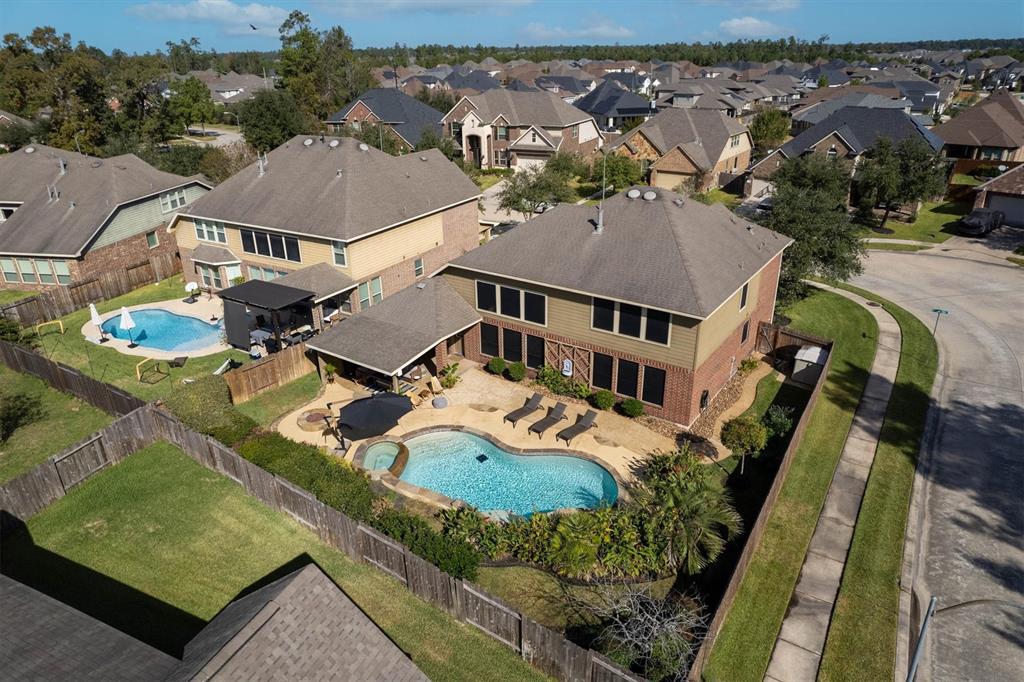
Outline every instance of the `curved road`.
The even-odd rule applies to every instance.
[[[1003,256],[958,238],[925,253],[871,251],[863,274],[851,282],[886,297],[914,313],[932,329],[936,307],[950,311],[938,323],[940,366],[933,395],[939,407],[931,412],[918,468],[920,523],[913,553],[914,593],[924,608],[930,594],[937,595],[939,613],[932,621],[918,680],[1018,680],[1024,667],[1024,269],[1007,264]],[[944,614],[941,609],[974,600],[998,600],[960,607]]]

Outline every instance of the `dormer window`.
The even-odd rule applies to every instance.
[[[536,143],[537,141],[537,133],[535,132],[531,132],[531,141],[532,143]]]
[[[827,152],[826,155],[828,159],[833,160],[838,157],[838,152],[835,145],[831,145],[831,146]]]
[[[186,194],[184,189],[179,189],[167,193],[161,194],[159,198],[162,212],[166,213],[178,209],[186,204]]]
[[[508,140],[509,136],[508,127],[499,125],[496,129],[496,140]]]

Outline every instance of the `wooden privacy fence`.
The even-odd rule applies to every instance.
[[[156,441],[170,441],[198,463],[239,483],[247,492],[275,510],[286,512],[315,533],[322,541],[356,560],[371,565],[398,580],[420,599],[477,628],[511,648],[527,662],[553,678],[567,682],[641,682],[642,678],[632,675],[599,653],[579,646],[468,581],[452,577],[392,539],[316,499],[312,494],[244,459],[233,450],[208,437],[191,430],[172,415],[151,405],[143,405],[79,444],[51,458],[29,472],[0,487],[0,510],[24,522],[86,479]]]
[[[0,360],[13,370],[33,375],[46,382],[55,389],[69,393],[110,414],[117,415],[124,415],[144,405],[144,401],[110,385],[87,376],[76,369],[50,360],[27,348],[0,340]]]
[[[305,342],[287,347],[263,359],[229,371],[223,375],[231,393],[232,402],[238,404],[246,401],[265,391],[272,389],[294,380],[316,369],[316,363],[307,356]]]
[[[700,680],[703,668],[719,634],[760,541],[803,438],[828,375],[832,360],[832,342],[818,337],[775,326],[762,324],[760,332],[766,332],[763,336],[759,335],[759,344],[763,338],[784,340],[783,345],[811,343],[826,348],[828,355],[817,381],[812,390],[807,403],[794,429],[778,470],[756,520],[748,533],[742,553],[734,568],[729,582],[716,610],[687,678],[693,682]]]
[[[827,348],[831,348],[831,341],[808,333],[781,326],[768,324],[760,322],[756,345],[756,351],[765,354],[770,354],[784,347],[811,345]]]
[[[117,270],[105,272],[96,277],[66,286],[54,286],[33,294],[26,294],[28,297],[0,308],[0,314],[25,326],[29,326],[57,319],[87,306],[125,294],[144,285],[157,282],[181,271],[181,260],[175,252],[152,256],[146,261],[139,262]]]

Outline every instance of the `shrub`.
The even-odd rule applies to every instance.
[[[493,357],[488,362],[486,366],[487,370],[493,374],[498,375],[502,375],[505,371],[506,367],[506,363],[504,359],[500,357]]]
[[[231,402],[229,389],[222,376],[207,375],[172,392],[166,399],[166,407],[187,425],[228,445],[232,445],[240,441],[256,428],[257,424],[254,420],[238,411]]]
[[[552,392],[558,394],[571,396],[585,400],[589,398],[591,391],[586,381],[574,381],[563,375],[556,369],[548,365],[545,365],[538,370],[537,383],[543,386]]]
[[[345,462],[329,456],[314,446],[293,441],[277,433],[264,433],[253,437],[240,444],[237,449],[243,457],[269,472],[280,476],[312,493],[324,503],[358,520],[366,520],[372,517],[372,505],[375,496],[365,475],[357,471]]]
[[[740,374],[747,375],[755,371],[758,367],[760,363],[755,357],[747,357],[740,362],[739,367]]]
[[[734,454],[746,455],[760,452],[765,446],[768,435],[768,430],[762,423],[748,416],[739,416],[725,423],[722,428],[720,440],[724,446],[732,450]]]
[[[642,416],[645,411],[643,403],[635,398],[625,398],[620,405],[620,409],[625,416],[632,418],[636,418]]]
[[[601,410],[610,410],[614,405],[616,401],[615,395],[610,391],[606,389],[601,389],[591,394],[589,398],[590,403],[595,407]]]
[[[413,553],[431,563],[454,577],[472,580],[476,578],[480,559],[478,552],[465,540],[440,534],[432,529],[426,520],[399,510],[390,509],[382,511],[374,520],[372,525],[383,533],[407,546]]]
[[[440,375],[439,381],[443,388],[450,389],[456,385],[461,378],[456,374],[459,367],[459,363],[453,363],[447,365],[441,369],[439,373]]]
[[[795,408],[779,405],[771,405],[762,419],[763,424],[767,430],[768,436],[770,438],[785,436],[789,432],[793,425],[792,415]]]
[[[521,362],[515,362],[508,365],[506,369],[506,373],[509,379],[515,382],[520,382],[525,378],[527,371],[526,366]]]
[[[16,393],[6,394],[0,393],[0,443],[6,442],[17,429],[40,419],[45,415],[40,396],[20,392]]]
[[[16,322],[5,317],[0,316],[0,340],[6,341],[12,343],[19,343],[25,345],[34,345],[35,335]]]

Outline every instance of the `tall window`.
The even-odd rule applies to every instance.
[[[3,276],[5,281],[11,283],[19,283],[20,281],[14,259],[8,258],[2,258],[0,261],[0,270],[2,270]]]
[[[748,289],[749,283],[743,285],[741,290],[739,310],[741,310],[745,308],[747,304],[748,293]]]
[[[358,289],[360,308],[363,309],[367,308],[374,304],[378,303],[383,299],[382,290],[382,282],[381,277],[377,277],[369,281],[359,284]]]
[[[206,264],[197,264],[197,269],[203,282],[207,287],[218,288],[222,288],[222,281],[220,275],[220,271],[219,267],[204,265]]]
[[[508,140],[509,137],[508,128],[507,126],[497,126],[496,131],[496,140]]]
[[[643,384],[641,399],[645,402],[661,406],[664,404],[664,395],[666,379],[666,372],[661,369],[644,365]]]
[[[477,302],[477,308],[484,311],[493,312],[497,312],[497,289],[495,285],[490,283],[478,281],[476,282]]]
[[[571,128],[571,137],[574,138],[574,139],[578,137],[579,130],[578,129],[578,125],[573,125]]]
[[[502,331],[503,351],[503,358],[509,362],[521,362],[523,358],[522,349],[522,333],[511,329],[504,328]]]
[[[592,328],[644,340],[662,345],[668,345],[671,315],[665,312],[625,303],[618,303],[610,300],[594,297],[592,301]]]
[[[340,241],[332,241],[332,247],[334,263],[335,265],[344,267],[347,266],[347,247],[345,243]]]
[[[39,279],[39,282],[43,284],[53,284],[55,281],[51,265],[47,260],[36,260],[35,264]]]
[[[500,286],[490,283],[477,280],[476,285],[477,309],[498,314],[503,316],[540,325],[546,325],[547,299],[545,295],[509,286]]]
[[[31,259],[18,259],[17,261],[19,270],[20,270],[23,282],[28,283],[36,283],[37,279],[33,268]]]
[[[611,356],[604,354],[595,352],[593,356],[592,377],[591,382],[594,387],[604,389],[611,390],[612,386],[613,366],[614,360]]]
[[[526,366],[532,369],[538,369],[544,365],[545,359],[545,342],[543,338],[535,335],[526,335]]]
[[[244,252],[274,258],[296,262],[301,262],[298,239],[294,237],[245,229],[240,229],[240,235]]]
[[[742,327],[741,336],[741,344],[746,342],[749,337],[749,329],[750,321],[749,319],[744,322]]]
[[[161,194],[159,198],[162,212],[166,213],[181,207],[185,205],[186,201],[186,193],[184,189],[180,189]]]
[[[639,365],[635,362],[619,359],[616,386],[616,392],[622,395],[635,398],[637,394],[639,375]]]
[[[226,237],[224,224],[218,221],[196,220],[195,225],[196,236],[199,240],[223,243],[226,243]]]
[[[497,326],[485,323],[481,323],[480,328],[480,346],[481,354],[489,356],[498,356],[499,352],[499,330]]]
[[[58,284],[68,284],[71,282],[71,278],[68,267],[67,262],[63,260],[55,260],[53,262],[54,270],[56,274]]]
[[[414,262],[414,276],[419,277],[423,276],[424,272],[424,264],[422,258],[417,258]]]

